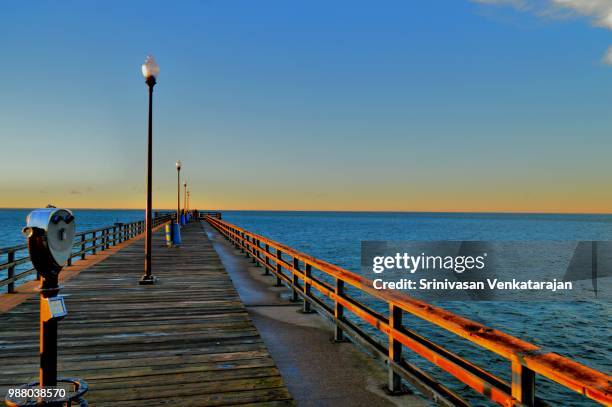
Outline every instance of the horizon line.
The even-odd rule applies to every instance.
[[[223,211],[232,212],[308,212],[331,213],[335,212],[354,213],[387,213],[438,214],[510,214],[549,215],[612,215],[612,212],[558,212],[528,211],[496,210],[487,211],[453,210],[360,210],[328,209],[320,210],[298,209],[207,209],[198,211],[209,212],[225,212]],[[77,207],[68,209],[75,210],[103,210],[145,211],[145,209],[133,208],[113,208]],[[0,210],[23,210],[34,209],[37,207],[0,207]],[[155,208],[152,212],[163,211],[176,212],[176,209],[162,208]]]

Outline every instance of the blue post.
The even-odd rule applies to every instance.
[[[180,225],[177,223],[172,222],[172,242],[174,246],[180,246],[181,242]]]

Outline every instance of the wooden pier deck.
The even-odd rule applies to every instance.
[[[183,228],[183,244],[180,248],[164,249],[162,233],[155,234],[153,257],[153,274],[161,280],[154,286],[138,286],[143,266],[143,240],[136,241],[79,274],[67,282],[61,292],[65,295],[69,314],[59,325],[59,376],[84,378],[91,386],[86,398],[92,406],[213,405],[264,403],[271,405],[294,404],[275,365],[212,246],[197,222]],[[0,394],[6,394],[7,388],[36,380],[38,372],[38,299],[35,295],[0,316]]]

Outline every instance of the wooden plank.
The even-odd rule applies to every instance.
[[[95,406],[114,405],[224,405],[242,403],[270,403],[274,405],[292,405],[292,400],[276,367],[235,290],[214,249],[199,225],[194,223],[182,229],[183,245],[179,248],[164,248],[163,234],[156,232],[153,244],[153,275],[159,278],[159,283],[152,286],[137,285],[143,269],[143,241],[124,245],[73,273],[61,293],[65,295],[69,314],[59,325],[59,375],[84,378],[91,385],[86,399]],[[20,297],[21,303],[0,315],[0,393],[4,394],[8,388],[36,379],[38,366],[38,298]]]

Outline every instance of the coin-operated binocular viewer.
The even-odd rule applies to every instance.
[[[75,229],[75,218],[71,211],[52,207],[37,209],[29,214],[23,232],[27,239],[31,262],[39,273],[41,278],[40,291],[40,370],[39,381],[26,384],[19,389],[28,391],[14,392],[13,397],[7,397],[6,404],[10,406],[68,406],[75,405],[86,406],[87,402],[82,397],[88,387],[85,381],[78,379],[57,377],[57,332],[58,322],[68,314],[63,297],[59,295],[60,287],[58,283],[59,274],[72,252]]]

